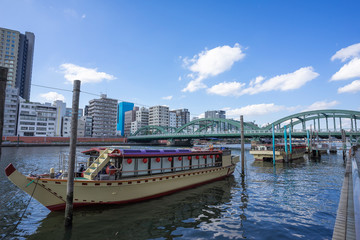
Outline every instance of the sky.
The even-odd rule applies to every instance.
[[[167,105],[171,109],[188,108],[192,117],[203,117],[206,110],[226,110],[227,118],[239,119],[242,114],[245,121],[253,121],[260,125],[272,122],[289,115],[304,111],[320,109],[343,109],[360,111],[360,1],[223,1],[209,0],[153,1],[77,0],[72,1],[38,0],[0,0],[1,11],[0,20],[1,27],[35,34],[35,47],[33,67],[32,84],[55,88],[31,87],[31,101],[52,102],[57,99],[64,100],[70,108],[72,99],[72,80],[81,79],[80,107],[82,108],[98,95],[105,94],[110,98],[131,102],[139,106]]]

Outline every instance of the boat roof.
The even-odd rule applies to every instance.
[[[115,157],[120,155],[124,156],[128,155],[129,156],[133,156],[140,155],[138,156],[150,155],[154,156],[155,155],[172,155],[191,154],[202,154],[207,153],[207,154],[211,153],[216,154],[221,153],[221,151],[211,150],[194,150],[196,151],[189,149],[117,149],[117,148],[113,150],[113,151],[109,156]],[[95,147],[81,152],[87,155],[90,155],[98,153],[99,153],[107,148],[103,147]]]

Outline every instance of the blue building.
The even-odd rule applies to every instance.
[[[124,135],[124,128],[125,116],[125,112],[128,111],[133,110],[134,104],[135,103],[125,102],[120,102],[118,105],[117,125],[117,132],[118,132],[122,135]]]

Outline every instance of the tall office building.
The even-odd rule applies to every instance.
[[[169,126],[169,107],[165,106],[154,106],[149,108],[149,125],[162,126]]]
[[[213,111],[206,111],[205,114],[205,118],[220,118],[225,119],[226,117],[226,112],[222,110],[215,110]]]
[[[31,84],[32,70],[34,50],[35,36],[32,32],[25,32],[25,34],[22,34],[18,31],[2,28],[0,28],[0,66],[7,67],[8,69],[7,86],[15,87],[19,89],[19,95],[26,100],[30,101],[30,94]]]
[[[118,104],[117,123],[117,127],[116,129],[119,134],[123,136],[124,136],[125,130],[124,132],[125,125],[124,127],[125,121],[125,112],[132,110],[134,106],[134,103],[126,102],[121,102]]]
[[[107,98],[106,94],[102,94],[100,99],[94,99],[89,101],[88,116],[91,116],[93,120],[92,131],[92,137],[112,136],[116,136],[116,127],[117,105],[117,100],[113,99]]]

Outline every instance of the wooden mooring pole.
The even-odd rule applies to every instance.
[[[72,109],[71,128],[70,148],[69,159],[68,170],[67,193],[66,201],[65,218],[65,228],[72,228],[73,211],[73,204],[74,182],[74,172],[75,166],[76,148],[77,136],[78,114],[79,105],[80,85],[80,80],[74,80],[73,91]]]
[[[245,153],[244,140],[245,142],[244,137],[244,128],[243,115],[240,116],[241,138],[241,153],[242,169],[242,174],[244,177],[245,169],[244,171],[245,165]]]
[[[0,159],[1,157],[1,150],[3,131],[4,115],[5,101],[6,89],[7,77],[8,69],[4,67],[0,67]]]

